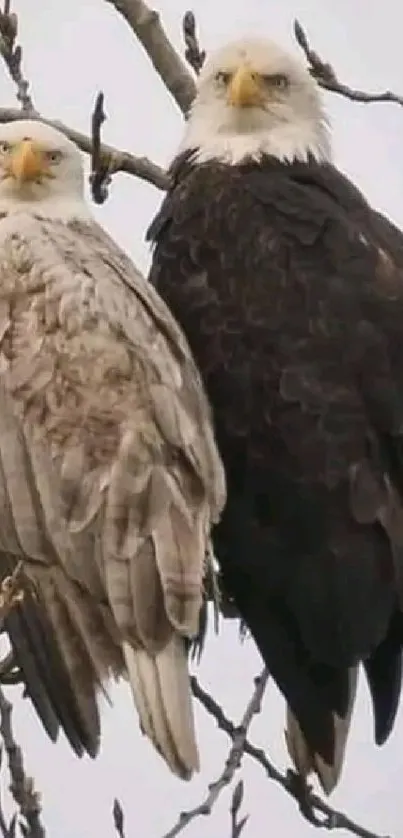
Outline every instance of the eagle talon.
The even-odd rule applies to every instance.
[[[288,768],[287,777],[289,785],[289,791],[296,801],[298,805],[301,815],[311,824],[316,827],[322,827],[326,824],[320,820],[315,814],[313,804],[311,797],[313,791],[312,786],[308,784],[304,776],[298,772]]]
[[[5,655],[4,659],[0,660],[0,684],[5,685],[12,685],[23,682],[22,674],[16,662],[14,654],[12,651]]]
[[[0,586],[0,610],[5,608],[10,609],[22,602],[24,595],[24,591],[16,586],[19,584],[14,574],[4,578]]]

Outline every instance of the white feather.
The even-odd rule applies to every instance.
[[[237,165],[247,157],[258,161],[264,155],[274,156],[286,163],[295,159],[306,161],[310,155],[319,161],[331,160],[331,149],[328,120],[324,107],[319,87],[304,64],[272,41],[256,38],[244,38],[219,50],[208,59],[199,77],[197,94],[193,102],[178,153],[190,150],[195,152],[195,159],[200,163],[216,159],[229,165]],[[290,81],[289,88],[282,94],[268,97],[263,107],[236,108],[230,105],[220,78],[221,74],[230,74],[242,63],[247,63],[258,75],[285,74]]]
[[[123,643],[123,648],[133,696],[144,732],[164,756],[171,769],[183,779],[190,779],[192,773],[199,770],[199,756],[197,746],[186,650],[183,639],[175,633],[162,651],[152,656],[144,650],[134,648],[127,642]]]

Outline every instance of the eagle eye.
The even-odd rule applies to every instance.
[[[47,160],[50,164],[54,164],[54,165],[59,163],[63,156],[62,152],[60,150],[56,149],[51,149],[53,150],[46,151],[45,156]]]
[[[219,71],[216,75],[215,78],[216,81],[224,85],[226,85],[229,83],[231,76],[232,75],[228,72]]]
[[[286,90],[289,86],[289,81],[288,77],[284,74],[279,73],[277,74],[271,74],[263,75],[262,77],[265,83],[270,86],[282,90]]]

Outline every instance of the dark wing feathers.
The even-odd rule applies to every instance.
[[[364,663],[364,668],[373,706],[375,725],[375,738],[376,744],[381,745],[387,740],[393,727],[398,708],[401,691],[402,677],[403,614],[397,611],[392,618],[389,630],[385,638],[370,657]]]
[[[203,376],[214,411],[217,438],[226,469],[229,490],[226,510],[216,530],[216,550],[225,582],[270,669],[310,741],[326,759],[332,746],[332,712],[345,713],[348,694],[346,669],[363,660],[374,706],[377,742],[383,741],[392,727],[400,692],[402,638],[394,625],[403,586],[403,236],[390,222],[370,209],[359,191],[332,166],[311,162],[286,165],[272,159],[231,168],[215,162],[196,166],[185,156],[173,166],[174,183],[147,235],[155,246],[150,278],[185,330]]]
[[[59,731],[59,724],[58,715],[48,694],[46,681],[43,677],[44,669],[42,663],[42,636],[36,624],[35,605],[30,594],[24,586],[24,604],[15,606],[6,619],[4,627],[8,635],[13,653],[13,661],[18,667],[24,683],[24,695],[29,696],[45,729],[52,741],[56,741]]]
[[[93,751],[92,743],[88,742],[77,705],[76,694],[58,642],[58,637],[48,616],[45,603],[38,588],[23,573],[22,578],[22,586],[24,593],[23,601],[11,610],[5,622],[5,629],[9,637],[16,664],[20,668],[25,686],[25,692],[30,698],[44,727],[52,741],[56,741],[60,725],[77,756],[83,756],[85,742],[89,752]],[[15,566],[15,559],[2,553],[0,563],[3,578],[11,573]]]

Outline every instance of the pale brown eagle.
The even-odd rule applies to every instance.
[[[25,599],[10,613],[6,627],[29,694],[50,736],[55,739],[60,724],[75,751],[96,756],[100,740],[100,719],[97,698],[111,676],[128,675],[142,728],[176,774],[188,779],[199,765],[187,661],[189,641],[198,634],[205,566],[211,524],[218,519],[226,497],[223,468],[214,441],[208,404],[186,339],[156,291],[141,276],[128,258],[94,220],[84,199],[84,178],[80,151],[63,134],[43,123],[23,120],[0,126],[0,569],[2,579],[23,559]]]

